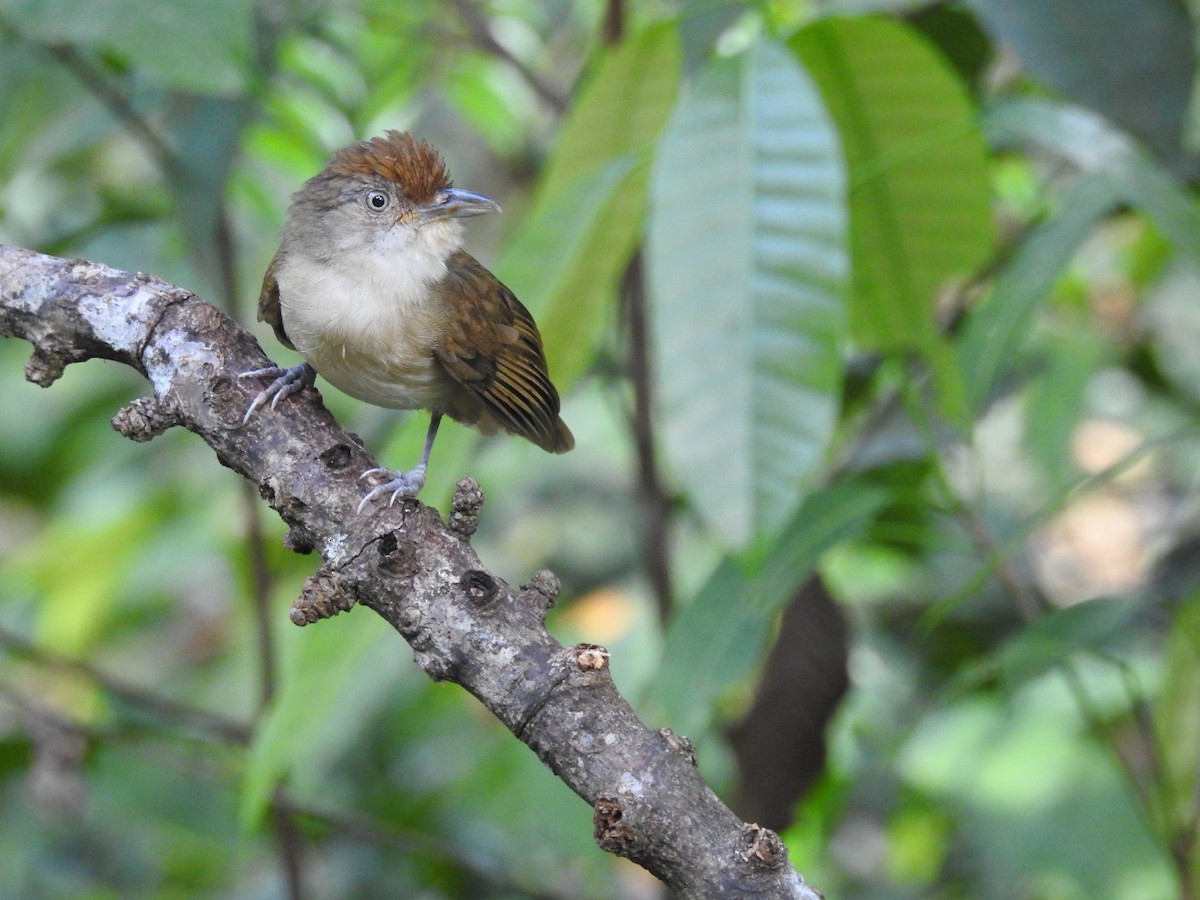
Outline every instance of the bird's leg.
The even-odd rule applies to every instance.
[[[246,423],[255,412],[270,402],[270,406],[273,411],[281,400],[315,383],[316,371],[307,362],[286,369],[276,366],[272,366],[240,373],[239,378],[275,378],[272,382],[258,394],[245,413],[242,424]]]
[[[420,460],[416,466],[405,472],[398,472],[382,467],[373,468],[365,471],[360,477],[364,479],[381,473],[390,476],[389,480],[372,488],[360,502],[356,512],[361,513],[364,507],[375,498],[390,493],[389,506],[393,505],[398,497],[415,498],[425,483],[428,462],[442,416],[441,412],[433,412],[427,433],[423,451]]]

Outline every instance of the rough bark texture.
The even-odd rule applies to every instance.
[[[743,823],[703,784],[689,742],[667,730],[645,727],[611,681],[607,650],[588,644],[565,649],[546,632],[545,617],[558,592],[557,578],[545,571],[517,589],[487,572],[469,544],[483,496],[473,478],[461,481],[448,522],[420,503],[374,504],[355,514],[362,492],[359,473],[376,464],[356,440],[336,423],[311,388],[242,426],[241,417],[261,384],[236,375],[268,364],[255,339],[221,312],[187,292],[150,276],[121,272],[93,262],[64,260],[0,244],[0,335],[22,337],[35,347],[25,375],[44,387],[56,381],[67,364],[99,356],[129,364],[150,379],[154,395],[134,401],[113,418],[114,428],[134,440],[148,440],[177,424],[197,433],[214,451],[219,461],[248,479],[289,527],[284,543],[298,552],[319,551],[324,563],[308,580],[290,615],[301,625],[362,603],[384,617],[411,645],[417,663],[434,679],[453,681],[468,689],[594,809],[595,838],[601,848],[637,861],[683,897],[820,897],[795,871],[778,836],[766,829]]]

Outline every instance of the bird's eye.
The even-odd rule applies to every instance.
[[[385,192],[377,190],[372,190],[365,195],[365,199],[368,206],[371,210],[378,211],[386,209],[389,204],[389,197]]]

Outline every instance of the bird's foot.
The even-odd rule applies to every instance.
[[[388,507],[392,506],[398,498],[416,498],[426,481],[426,466],[423,462],[407,472],[398,472],[382,467],[373,468],[365,471],[360,477],[360,481],[381,475],[389,480],[374,487],[362,498],[356,512],[361,513],[365,506],[376,498],[389,494]]]
[[[272,382],[257,395],[245,413],[242,424],[246,424],[253,414],[269,402],[272,410],[285,398],[301,391],[315,382],[316,372],[309,364],[303,363],[286,369],[276,366],[272,366],[240,373],[238,378],[274,378]]]

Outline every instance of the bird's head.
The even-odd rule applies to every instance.
[[[366,245],[387,249],[406,248],[419,241],[431,247],[457,248],[460,238],[459,219],[500,210],[499,205],[488,197],[453,187],[442,156],[430,145],[406,133],[390,130],[384,136],[362,141],[336,151],[326,168],[308,181],[294,197],[288,227],[307,244],[314,244],[334,253]]]

